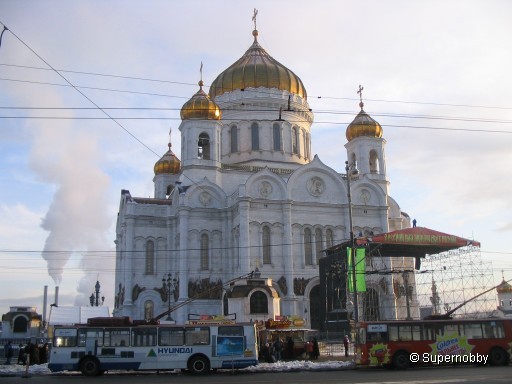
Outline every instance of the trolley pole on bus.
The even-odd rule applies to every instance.
[[[355,244],[353,228],[352,202],[351,197],[351,177],[358,175],[357,162],[355,161],[351,164],[346,160],[345,165],[347,184],[347,192],[349,213],[350,239],[350,258],[352,269],[349,273],[352,273],[352,282],[354,298],[353,302],[354,306],[354,321],[356,325],[359,321],[358,306],[357,286],[356,279],[356,259],[354,249]]]

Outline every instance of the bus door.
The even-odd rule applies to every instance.
[[[388,340],[388,329],[387,324],[368,324],[367,327],[366,338],[366,342],[373,343],[379,343],[384,342]]]
[[[99,347],[103,346],[103,329],[89,329],[83,328],[79,330],[79,345],[84,346],[85,348],[85,355],[92,355],[96,356],[99,355],[98,350]]]

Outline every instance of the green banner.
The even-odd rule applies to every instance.
[[[365,248],[355,248],[355,258],[356,288],[357,292],[366,292],[366,282],[365,275],[366,277],[365,258]],[[353,277],[353,272],[351,252],[352,248],[347,248],[347,260],[348,282],[348,289],[351,294],[354,290]]]

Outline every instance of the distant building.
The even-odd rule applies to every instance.
[[[60,306],[53,308],[47,323],[51,326],[54,325],[59,325],[80,324],[87,323],[88,318],[99,317],[109,317],[109,306]]]
[[[512,316],[512,286],[503,279],[502,284],[498,285],[496,289],[498,297],[498,302],[499,304],[497,308],[500,311],[506,316]]]
[[[4,339],[24,339],[36,337],[36,338],[41,336],[42,322],[42,316],[37,313],[36,307],[23,307],[13,306],[8,313],[2,315],[2,333],[1,337]]]

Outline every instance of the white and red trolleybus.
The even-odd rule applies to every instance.
[[[466,363],[501,365],[505,365],[509,363],[512,341],[512,320],[488,318],[486,319],[454,319],[432,320],[394,321],[360,322],[355,329],[358,334],[358,344],[356,348],[356,361],[359,365],[392,367],[398,369],[404,369],[417,364]]]
[[[87,376],[95,376],[109,370],[167,370],[182,369],[198,375],[209,373],[213,369],[238,369],[258,364],[258,342],[255,324],[251,323],[228,324],[146,325],[138,325],[125,318],[94,318],[89,320],[87,325],[55,326],[48,367],[52,372],[67,371],[80,371]]]

